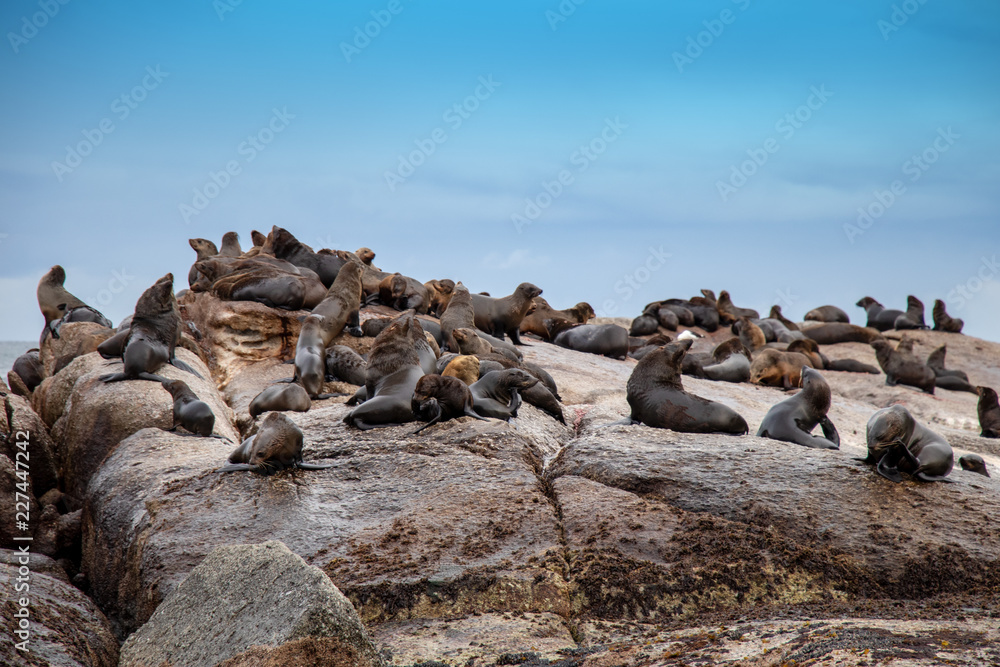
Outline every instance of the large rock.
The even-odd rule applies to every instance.
[[[181,438],[148,428],[120,444],[92,479],[84,512],[84,565],[95,597],[125,634],[145,622],[160,602],[204,556],[217,546],[279,539],[310,563],[321,567],[358,608],[366,622],[415,617],[434,617],[491,610],[570,613],[556,517],[538,477],[542,448],[560,429],[566,439],[570,431],[529,405],[514,424],[461,418],[410,437],[414,424],[359,433],[340,422],[349,409],[339,404],[304,413],[288,413],[306,434],[305,460],[333,463],[332,469],[313,471],[288,471],[268,478],[250,473],[214,474],[232,448],[203,439]],[[529,431],[547,435],[538,445]]]
[[[146,624],[129,637],[122,648],[120,667],[158,667],[164,663],[192,667],[211,667],[256,646],[275,646],[307,638],[327,638],[335,641],[326,644],[330,651],[352,651],[358,667],[374,667],[380,663],[377,653],[351,604],[321,570],[306,563],[278,540],[261,544],[220,547],[211,552],[162,603]]]
[[[55,374],[68,365],[76,358],[95,351],[99,345],[114,334],[113,330],[93,322],[70,322],[61,326],[59,332],[59,339],[50,335],[46,336],[39,349],[39,358],[42,363],[45,377],[49,377]]]
[[[0,644],[0,663],[7,665],[44,665],[56,667],[115,667],[118,663],[119,650],[117,642],[104,615],[90,599],[69,583],[63,570],[51,559],[38,554],[31,554],[28,563],[24,564],[24,556],[16,551],[1,549],[0,556],[0,578],[8,589],[0,605],[3,617],[13,622],[17,620],[16,614],[20,612],[19,600],[22,595],[29,600],[29,623],[28,652],[20,652],[14,644],[23,640],[14,634],[13,623],[4,627],[5,641]],[[17,591],[14,586],[27,584],[28,590]]]
[[[146,427],[169,428],[173,425],[171,396],[160,383],[142,380],[105,383],[99,378],[103,374],[120,370],[121,364],[108,365],[95,353],[87,360],[77,359],[73,365],[89,363],[89,370],[77,378],[61,415],[52,428],[53,439],[59,443],[59,459],[64,491],[82,498],[89,480],[109,452],[128,436]],[[232,424],[233,414],[212,383],[208,370],[195,354],[179,348],[176,356],[198,372],[204,380],[170,365],[163,366],[157,373],[166,378],[184,380],[197,396],[211,407],[216,417],[214,433],[235,442],[240,438]],[[66,368],[67,373],[78,369]]]
[[[25,398],[11,393],[0,397],[0,407],[4,413],[0,417],[0,453],[4,454],[12,461],[17,461],[17,452],[26,452],[27,460],[23,453],[21,458],[28,467],[35,493],[39,496],[57,486],[57,464],[54,444],[44,423]],[[26,443],[26,449],[19,448],[18,443]]]

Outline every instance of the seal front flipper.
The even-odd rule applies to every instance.
[[[879,462],[876,467],[878,474],[896,483],[902,482],[902,478],[895,466],[891,464],[889,460],[891,456],[891,453],[886,453]]]
[[[170,360],[170,364],[181,370],[185,371],[194,375],[200,379],[204,379],[201,375],[188,365],[184,362],[176,357],[174,357]]]
[[[239,471],[254,471],[259,467],[244,463],[230,463],[214,471],[221,473]]]
[[[294,466],[304,470],[316,470],[327,469],[333,467],[333,464],[325,463],[309,463],[300,461]]]
[[[836,444],[839,449],[840,443],[840,439],[839,434],[835,426],[827,416],[825,416],[818,422],[826,439]]]

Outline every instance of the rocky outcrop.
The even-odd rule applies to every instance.
[[[211,552],[164,601],[145,625],[129,637],[122,648],[120,667],[158,667],[164,663],[194,667],[210,667],[240,655],[252,647],[267,647],[264,652],[287,643],[305,639],[322,640],[321,645],[333,653],[350,654],[356,667],[376,667],[382,663],[352,605],[319,569],[308,565],[279,541],[270,541],[262,544],[220,547]],[[247,655],[227,664],[249,664]],[[293,648],[300,651],[304,648],[300,642]],[[259,659],[262,655],[255,651],[253,657]]]
[[[39,357],[43,367],[45,378],[54,375],[71,363],[76,358],[95,351],[99,345],[114,334],[113,330],[94,322],[72,322],[60,326],[58,339],[48,334],[41,344],[39,351]]]

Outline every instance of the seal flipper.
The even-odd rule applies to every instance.
[[[484,417],[478,414],[470,407],[466,407],[463,415],[466,416],[472,417],[478,420],[489,421],[489,418]]]
[[[891,455],[890,453],[886,453],[879,462],[876,467],[878,474],[896,483],[902,482],[902,478],[895,466],[891,465],[888,461]]]
[[[185,371],[194,375],[200,379],[204,379],[201,375],[188,365],[184,362],[176,357],[174,357],[170,360],[170,364],[181,370]]]
[[[839,434],[835,426],[829,418],[828,416],[825,416],[818,422],[826,439],[836,444],[839,449],[840,443],[840,439]]]
[[[921,481],[928,482],[937,482],[952,483],[952,480],[946,478],[946,476],[941,476],[929,475],[919,470],[913,473],[912,472],[912,477]]]
[[[239,471],[256,471],[259,467],[244,463],[230,463],[216,470],[219,473]]]
[[[304,470],[318,470],[325,469],[333,467],[333,464],[325,463],[327,464],[319,463],[309,463],[300,461],[294,466]]]

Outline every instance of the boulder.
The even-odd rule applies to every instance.
[[[124,643],[119,667],[158,667],[165,663],[190,667],[210,667],[234,657],[255,646],[273,647],[308,638],[326,640],[322,645],[335,655],[339,652],[351,652],[358,667],[375,667],[382,664],[354,608],[320,569],[309,565],[279,541],[269,541],[262,544],[227,546],[214,549],[163,602],[147,622]]]
[[[94,322],[71,322],[62,325],[59,330],[59,339],[50,335],[46,336],[39,349],[39,357],[43,367],[45,377],[50,377],[64,368],[76,358],[95,351],[99,345],[114,334],[113,330]]]
[[[16,452],[27,451],[27,461],[34,491],[39,497],[47,491],[58,486],[57,471],[56,450],[45,425],[25,398],[12,393],[5,396],[0,396],[0,406],[3,410],[3,414],[0,418],[0,453],[4,454],[12,461],[17,461]],[[27,442],[27,449],[23,450],[17,446],[19,442]]]

